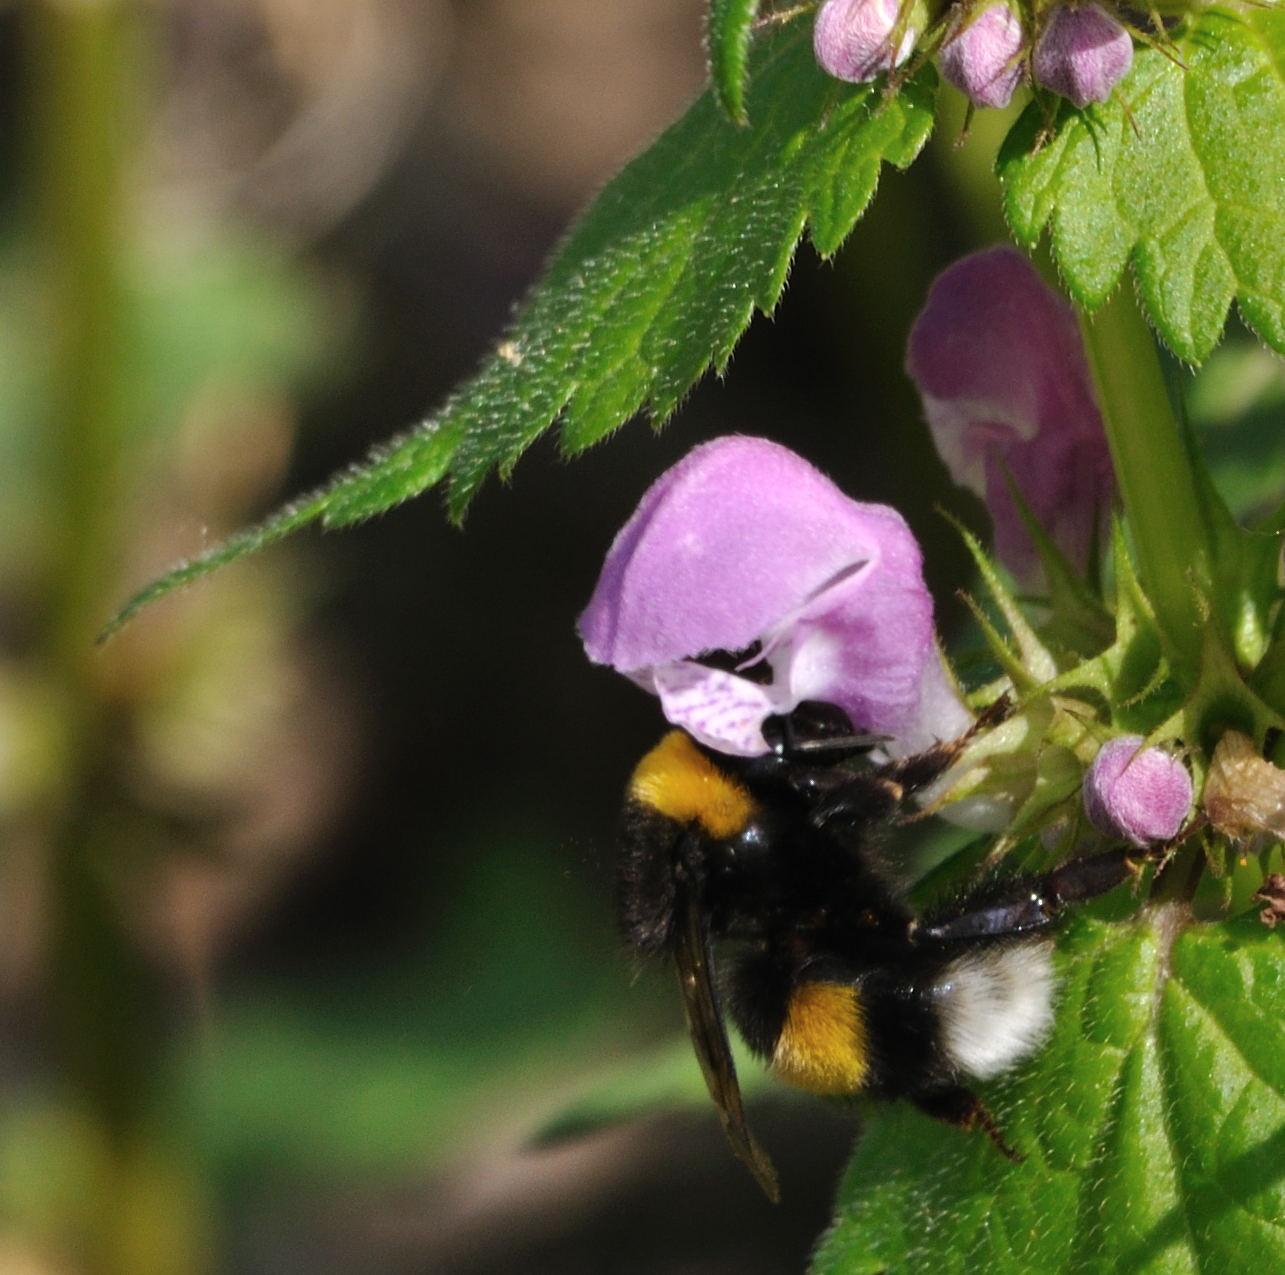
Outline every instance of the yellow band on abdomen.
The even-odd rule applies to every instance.
[[[818,982],[802,982],[791,993],[784,1025],[773,1052],[770,1066],[784,1082],[817,1094],[855,1093],[864,1087],[869,1071],[865,1022],[857,989],[849,984]]]

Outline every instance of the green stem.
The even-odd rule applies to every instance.
[[[1197,667],[1201,649],[1200,593],[1209,597],[1213,557],[1211,537],[1190,455],[1164,380],[1155,343],[1130,291],[1123,287],[1091,317],[1081,313],[1081,328],[1095,381],[1119,488],[1138,560],[1140,576],[1176,668],[1189,674]]]
[[[48,0],[31,7],[28,28],[37,213],[49,338],[50,395],[45,434],[49,527],[47,650],[58,670],[78,683],[87,681],[96,604],[101,605],[105,574],[119,548],[118,519],[119,476],[126,429],[123,383],[126,349],[121,271],[128,125],[125,108],[136,98],[133,24],[123,2],[100,0],[71,4]]]
[[[132,128],[138,121],[142,11],[129,0],[38,0],[24,10],[34,188],[32,210],[41,268],[40,320],[47,350],[47,417],[41,421],[44,570],[39,648],[35,658],[59,717],[57,775],[43,815],[48,863],[47,967],[41,1003],[56,1065],[56,1099],[73,1107],[81,1137],[81,1190],[61,1220],[75,1248],[77,1269],[92,1275],[149,1275],[195,1268],[182,1254],[182,1235],[171,1244],[176,1176],[152,1169],[165,1158],[147,1120],[157,1061],[158,984],[120,914],[120,854],[129,837],[128,806],[111,777],[114,759],[101,654],[93,644],[94,631],[115,588],[114,573],[122,547],[121,494],[128,444],[129,309],[125,277]]]

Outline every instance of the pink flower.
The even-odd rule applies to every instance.
[[[920,30],[907,22],[898,46],[894,52],[893,40],[901,14],[900,0],[825,0],[817,14],[814,27],[814,51],[818,64],[829,74],[843,80],[856,83],[867,82],[905,62],[913,50]]]
[[[1075,316],[1068,303],[1046,286],[1024,256],[1010,247],[996,247],[963,258],[939,274],[909,336],[906,368],[916,383],[936,445],[956,481],[984,498],[994,523],[996,554],[1022,584],[1035,587],[1040,579],[1038,558],[1013,501],[1007,480],[1010,476],[1039,522],[1072,563],[1083,570],[1110,504],[1114,484],[1109,453]]]
[[[761,729],[766,718],[790,712],[805,700],[841,707],[856,729],[891,736],[896,751],[914,751],[937,738],[954,738],[970,721],[939,660],[918,545],[901,516],[888,506],[855,502],[794,452],[762,439],[731,435],[699,447],[655,481],[613,544],[579,627],[589,658],[611,666],[659,696],[666,717],[711,747],[745,757],[769,751]]]
[[[1020,57],[1024,36],[1020,19],[1006,3],[996,3],[985,9],[945,42],[938,53],[937,63],[943,77],[966,94],[976,106],[1001,108],[1007,105],[1022,78],[1024,68]]]
[[[1144,739],[1136,734],[1113,737],[1099,751],[1086,774],[1083,792],[1086,815],[1097,829],[1110,837],[1124,839],[1141,848],[1170,840],[1180,831],[1192,807],[1193,791],[1191,777],[1180,759],[1157,747],[1143,747]]]
[[[1090,102],[1105,102],[1130,68],[1133,54],[1132,40],[1125,28],[1098,4],[1066,4],[1053,9],[1035,45],[1032,63],[1034,78],[1038,83],[1082,108]]]

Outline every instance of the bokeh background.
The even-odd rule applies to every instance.
[[[854,1124],[824,1105],[756,1097],[752,1116],[781,1167],[786,1204],[770,1207],[725,1148],[682,1038],[681,1010],[664,971],[635,974],[611,924],[611,846],[624,777],[661,726],[653,704],[583,658],[573,628],[610,539],[648,483],[697,440],[736,429],[790,442],[859,497],[895,501],[923,537],[945,628],[957,622],[966,560],[937,505],[984,527],[979,509],[949,487],[901,370],[903,336],[936,268],[1003,230],[987,170],[1002,119],[981,119],[962,148],[957,116],[909,176],[889,174],[858,237],[833,264],[802,251],[777,318],[756,321],[724,380],[707,382],[660,437],[641,422],[572,465],[545,439],[519,466],[511,486],[486,488],[462,532],[446,524],[435,494],[343,535],[300,537],[154,607],[103,648],[95,630],[131,590],[428,413],[488,350],[578,207],[702,87],[701,0],[30,0],[0,5],[0,1176],[0,1275],[158,1275],[184,1272],[707,1273],[799,1270],[823,1224]],[[1242,346],[1235,384],[1280,375]],[[1245,482],[1281,483],[1246,463]]]

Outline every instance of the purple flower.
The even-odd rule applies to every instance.
[[[1112,738],[1099,750],[1085,777],[1083,795],[1086,814],[1095,827],[1108,836],[1125,839],[1141,849],[1171,839],[1181,830],[1191,808],[1194,787],[1183,761],[1158,747],[1145,747],[1141,735],[1125,735]]]
[[[579,627],[589,658],[611,666],[659,696],[667,718],[713,748],[747,757],[768,751],[761,727],[769,715],[788,713],[805,699],[841,706],[857,730],[889,735],[896,751],[910,751],[960,733],[970,721],[939,660],[933,632],[931,599],[923,582],[919,547],[901,516],[888,506],[855,502],[795,453],[765,440],[732,435],[700,446],[655,481],[613,544]],[[716,652],[745,652],[731,671],[701,662],[701,655]]]
[[[938,66],[944,78],[967,95],[976,106],[1001,108],[1007,105],[1022,78],[1024,68],[1020,56],[1023,44],[1023,32],[1020,19],[1006,3],[996,3],[985,9],[945,42],[938,53]]]
[[[825,0],[817,14],[813,40],[815,57],[823,70],[839,79],[856,83],[867,82],[903,63],[911,55],[920,29],[907,21],[899,44],[894,52],[893,40],[901,14],[900,0]]]
[[[1010,247],[996,247],[963,258],[939,274],[909,336],[906,367],[919,390],[936,445],[956,481],[984,498],[994,523],[996,555],[1025,587],[1039,585],[1039,559],[1013,502],[1008,482],[1010,476],[1038,521],[1072,563],[1083,570],[1110,505],[1113,477],[1108,449],[1075,316],[1068,303],[1046,286],[1024,256]]]
[[[1067,4],[1055,8],[1049,16],[1034,48],[1032,67],[1035,81],[1067,99],[1081,109],[1090,102],[1105,102],[1130,68],[1133,55],[1132,41],[1125,27],[1096,3],[1080,5]]]

